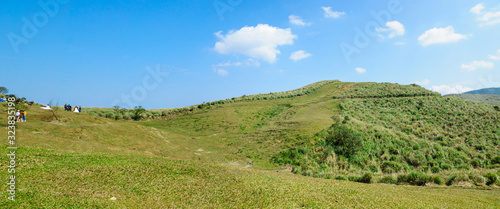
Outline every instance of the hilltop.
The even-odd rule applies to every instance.
[[[47,111],[32,106],[28,111],[28,122],[17,124],[20,151],[19,198],[30,200],[26,203],[16,202],[19,207],[152,207],[241,207],[250,205],[257,207],[440,207],[445,204],[450,208],[462,207],[495,208],[500,206],[498,177],[500,170],[500,113],[492,106],[456,98],[443,97],[416,85],[402,85],[387,83],[358,83],[334,81],[322,81],[293,91],[245,96],[195,105],[186,108],[154,110],[141,112],[138,122],[131,119],[135,111],[106,108],[84,108],[84,114],[58,111],[58,121]],[[5,128],[7,119],[3,113],[0,124]],[[474,187],[470,189],[454,187],[458,185]],[[432,187],[414,187],[409,185],[427,185]],[[6,138],[6,132],[1,132],[0,137]],[[110,201],[110,197],[116,197],[118,201]],[[355,182],[378,183],[374,184],[361,184]],[[8,202],[0,202],[3,207]]]

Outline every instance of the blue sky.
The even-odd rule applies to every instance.
[[[264,1],[260,0],[156,1],[101,1],[51,0],[31,1],[4,1],[0,11],[0,36],[0,86],[5,86],[13,93],[41,103],[52,101],[61,105],[68,103],[74,105],[108,107],[116,105],[127,107],[141,105],[147,108],[168,108],[185,106],[244,95],[290,90],[318,81],[325,80],[390,82],[404,84],[416,83],[444,94],[483,88],[500,86],[500,2],[491,0],[473,1],[444,0],[440,1],[420,0],[379,0],[363,1],[331,0],[306,1],[288,0]]]

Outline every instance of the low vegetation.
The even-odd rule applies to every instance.
[[[353,92],[360,92],[356,99],[346,100],[339,104],[342,113],[333,118],[336,123],[326,130],[318,133],[311,139],[315,144],[290,149],[277,155],[272,159],[275,163],[292,165],[294,173],[328,178],[344,173],[361,175],[365,172],[374,172],[383,181],[394,183],[393,179],[388,179],[383,175],[398,175],[397,184],[406,183],[414,185],[423,185],[434,182],[439,185],[445,179],[450,179],[457,173],[466,173],[472,171],[477,171],[479,176],[485,177],[499,171],[500,166],[497,162],[500,155],[500,113],[492,106],[470,102],[455,98],[446,98],[426,92],[412,93],[415,86],[410,86],[408,91],[401,90],[396,93],[386,93],[387,98],[374,98],[371,92],[377,92],[386,89],[388,85],[383,85],[379,87],[370,85],[359,88],[354,88],[344,95],[349,96]],[[483,185],[472,180],[467,180],[473,184]]]

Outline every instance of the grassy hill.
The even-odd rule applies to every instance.
[[[487,94],[496,95],[500,95],[500,88],[485,88],[483,89],[475,90],[463,93],[464,94]]]
[[[324,81],[294,91],[246,96],[175,109],[142,112],[144,120],[135,121],[123,116],[133,112],[101,108],[84,109],[84,114],[59,111],[57,121],[46,111],[32,106],[28,111],[28,122],[18,124],[19,168],[18,202],[10,203],[3,197],[0,206],[25,208],[42,207],[156,208],[161,207],[276,207],[280,208],[371,207],[403,207],[500,208],[499,171],[500,113],[490,106],[454,98],[446,98],[415,85],[403,86],[395,84],[357,83]],[[2,176],[7,182],[6,161],[2,161]],[[2,127],[6,127],[7,116],[5,112],[0,117]],[[426,184],[430,187],[408,186],[408,184],[421,185]],[[7,138],[5,131],[0,133],[0,137]],[[6,184],[0,187],[6,191]]]

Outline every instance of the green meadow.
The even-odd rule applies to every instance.
[[[444,97],[416,85],[402,85],[386,83],[355,83],[335,81],[322,81],[296,90],[274,93],[244,96],[173,109],[143,110],[139,107],[134,110],[115,108],[84,108],[81,114],[59,110],[52,113],[35,105],[28,108],[27,122],[16,124],[17,157],[15,202],[7,200],[8,165],[7,156],[0,160],[3,197],[0,201],[1,208],[500,208],[500,111],[492,105],[451,97]],[[1,103],[0,125],[4,128],[0,135],[4,142],[0,147],[7,153],[7,120],[6,103]]]

